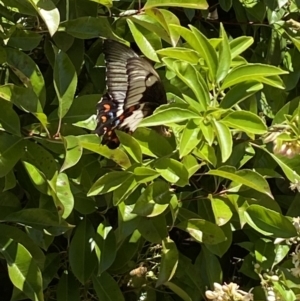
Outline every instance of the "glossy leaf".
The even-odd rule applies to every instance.
[[[175,59],[182,60],[188,62],[192,64],[197,64],[200,58],[196,51],[190,49],[178,47],[174,48],[165,48],[157,51],[158,54],[164,57],[170,57]]]
[[[71,267],[74,274],[79,281],[83,284],[87,281],[95,269],[96,265],[96,257],[95,252],[93,247],[92,249],[93,240],[95,232],[89,220],[86,218],[80,222],[76,229],[70,245],[69,252],[69,258]]]
[[[61,301],[65,300],[66,301],[70,300],[78,301],[80,300],[79,289],[78,284],[75,278],[70,271],[65,270],[62,275],[57,286],[57,291],[56,293],[57,297],[57,301]]]
[[[142,162],[142,152],[140,146],[136,140],[130,135],[120,131],[119,132],[118,130],[117,135],[120,141],[124,148],[131,157],[137,162]]]
[[[97,38],[100,36],[104,36],[110,38],[116,38],[114,33],[113,33],[107,18],[100,18],[102,17],[97,18],[89,16],[86,16],[66,21],[60,24],[59,31],[64,31],[76,38],[82,39],[86,39]]]
[[[210,170],[207,174],[219,176],[233,181],[238,185],[244,185],[262,193],[267,195],[272,198],[273,198],[267,181],[259,174],[258,173],[251,170],[247,170],[247,169],[237,171],[233,171],[218,169],[220,170]]]
[[[29,299],[41,301],[45,299],[43,297],[42,282],[42,275],[40,270],[33,258],[26,248],[20,244],[15,242],[11,239],[0,237],[0,251],[6,260],[8,265],[8,273],[11,281],[15,287],[24,292],[24,293]]]
[[[221,37],[221,42],[219,46],[219,52],[218,65],[216,77],[217,82],[221,82],[224,79],[228,72],[230,68],[231,62],[231,56],[229,43],[227,35],[222,24],[221,25],[220,29]]]
[[[120,301],[124,301],[125,300],[123,295],[120,290],[119,286],[115,280],[106,272],[104,272],[101,276],[95,277],[97,276],[93,276],[92,281],[93,279],[93,285],[99,300],[108,301],[116,300]]]
[[[222,158],[222,162],[225,162],[230,156],[232,152],[232,144],[233,146],[232,137],[230,131],[226,124],[222,123],[224,122],[214,121],[213,125],[214,125],[216,133],[217,138],[221,152]]]
[[[172,279],[176,271],[178,263],[178,251],[175,243],[169,238],[167,238],[162,241],[162,255],[160,271],[156,284],[156,288],[157,287]]]
[[[121,186],[123,182],[124,181],[131,176],[131,173],[123,171],[114,171],[116,172],[111,172],[101,177],[95,182],[91,188],[88,193],[89,196],[100,194],[103,194],[114,190]]]
[[[51,36],[55,35],[54,34],[57,30],[59,25],[60,19],[60,15],[58,10],[55,6],[53,2],[50,0],[45,1],[33,0],[25,0],[29,2],[30,2],[35,9],[38,13],[45,23],[48,29]]]
[[[156,157],[165,156],[169,154],[173,151],[172,147],[167,139],[158,133],[154,130],[145,128],[139,128],[134,132],[133,137],[137,140],[141,147],[143,154],[156,158]]]
[[[169,190],[169,186],[166,182],[160,181],[156,181],[149,185],[143,192],[136,202],[132,212],[138,215],[143,216],[151,217],[156,216],[160,214],[166,210],[169,205],[171,197]]]
[[[64,207],[63,213],[62,217],[65,219],[70,215],[74,207],[74,198],[72,193],[70,187],[68,176],[64,173],[59,173],[57,179],[56,184],[56,188],[57,196]]]
[[[81,157],[83,152],[83,149],[78,140],[77,137],[73,136],[65,136],[67,137],[63,137],[65,150],[66,152],[65,159],[63,164],[61,168],[61,172],[77,164]]]
[[[190,120],[187,125],[182,134],[179,147],[180,157],[183,157],[187,155],[198,145],[200,141],[201,135],[199,135],[201,129],[200,128],[197,124],[195,124],[193,120]]]
[[[8,174],[10,171],[19,160],[21,157],[24,151],[24,146],[25,144],[23,140],[17,137],[9,135],[5,133],[0,133],[0,178]]]
[[[133,36],[135,41],[143,53],[151,60],[157,62],[159,62],[159,59],[155,51],[155,50],[147,39],[134,23],[129,19],[127,19],[127,22],[132,35]]]
[[[153,243],[159,243],[168,236],[166,221],[165,217],[162,213],[161,215],[155,216],[151,218],[146,217],[142,217],[139,222],[138,226],[138,230],[145,239]]]
[[[286,217],[279,213],[269,209],[263,207],[258,205],[250,205],[245,212],[246,222],[253,228],[264,235],[269,236],[287,238],[293,237],[297,235],[297,232],[291,221]]]
[[[69,58],[66,53],[61,50],[55,49],[55,53],[54,76],[54,87],[58,98],[59,104],[58,114],[59,118],[63,118],[65,116],[72,104],[76,89],[77,83],[77,75],[74,66]]]
[[[231,53],[231,57],[232,59],[236,57],[247,49],[253,44],[254,40],[252,37],[240,36],[230,41],[229,44]]]
[[[79,141],[81,146],[85,149],[89,150],[93,152],[101,155],[107,158],[112,160],[121,166],[125,168],[129,167],[131,164],[129,159],[125,152],[120,149],[110,150],[107,146],[99,144],[99,138],[98,136],[89,134],[91,135],[86,135],[76,136]]]
[[[220,227],[210,222],[205,220],[192,218],[192,219],[183,220],[183,221],[179,223],[176,227],[187,232],[195,239],[200,242],[202,242],[208,244],[216,244],[225,240],[226,239],[224,234]]]
[[[228,200],[221,197],[215,196],[210,196],[209,199],[210,199],[216,223],[219,226],[221,226],[229,222],[233,214],[233,213],[228,203]]]
[[[256,115],[250,112],[244,111],[236,111],[227,115],[222,119],[222,123],[223,123],[230,127],[235,129],[239,129],[245,132],[248,132],[252,134],[265,134],[267,130],[267,128],[264,122]]]
[[[193,111],[187,109],[181,108],[176,108],[175,107],[168,109],[167,107],[165,110],[157,112],[150,116],[145,118],[139,125],[140,126],[155,126],[164,124],[180,122],[193,118],[201,118],[198,114]]]
[[[188,180],[188,172],[182,163],[170,158],[162,158],[155,162],[154,167],[160,174],[163,178],[165,178],[168,182],[173,183],[179,186],[183,186],[187,184]]]
[[[174,6],[198,9],[207,9],[208,6],[207,5],[206,1],[200,0],[202,1],[189,0],[185,1],[175,0],[165,0],[161,1],[157,0],[148,0],[145,5],[145,8],[147,8],[163,6],[171,7]]]
[[[25,87],[30,88],[34,91],[40,102],[42,107],[44,107],[46,99],[46,91],[44,79],[43,75],[39,67],[30,56],[19,50],[11,48],[6,50],[7,62],[11,69],[18,77],[25,86]],[[38,108],[30,110],[28,106],[27,110],[31,112],[42,112]],[[22,105],[26,108],[24,105],[25,102],[22,99]]]
[[[243,82],[236,85],[227,92],[225,96],[220,103],[220,107],[226,109],[226,108],[230,108],[235,105],[241,102],[257,92],[258,91],[263,89],[263,85],[260,83],[255,82],[251,81],[245,81],[247,82]]]
[[[195,68],[195,67],[190,64],[186,62],[182,62],[176,61],[173,65],[174,70],[177,76],[192,90],[196,97],[201,107],[201,111],[205,111],[208,103],[209,103],[209,94],[207,86],[201,75]]]
[[[261,64],[249,64],[245,65],[239,66],[233,69],[225,78],[221,87],[223,89],[225,89],[229,87],[248,80],[253,80],[254,78],[263,77],[261,78],[268,77],[278,75],[286,74],[286,71],[274,66],[265,65]]]
[[[105,223],[100,223],[97,229],[96,237],[95,240],[96,244],[96,248],[95,249],[98,261],[98,274],[96,275],[100,275],[109,268],[115,259],[116,255],[116,240],[115,235],[111,226],[110,226]]]
[[[13,107],[11,103],[5,100],[0,99],[0,104],[1,108],[0,113],[0,128],[4,129],[7,132],[12,134],[16,136],[20,136],[20,122],[19,118],[17,114],[13,109]]]

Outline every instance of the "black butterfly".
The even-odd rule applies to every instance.
[[[159,76],[150,63],[145,59],[140,57],[131,49],[125,45],[112,40],[104,40],[103,51],[105,56],[106,66],[106,77],[107,91],[103,96],[97,106],[97,126],[95,131],[99,136],[103,135],[102,144],[107,144],[109,148],[114,149],[120,144],[114,130],[116,129],[131,133],[135,131],[138,125],[144,117],[151,115],[156,108],[162,104],[166,104],[167,100],[165,90]]]

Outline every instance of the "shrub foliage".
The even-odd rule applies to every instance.
[[[204,0],[149,0],[144,3],[103,0],[1,0],[0,95],[0,256],[2,300],[173,300],[205,300],[205,291],[214,289],[214,283],[237,283],[245,291],[251,290],[255,300],[265,300],[272,295],[282,300],[296,300],[299,295],[299,269],[298,248],[300,204],[299,116],[300,112],[298,92],[300,69],[299,1],[219,0],[209,6]],[[94,134],[96,105],[105,91],[105,70],[102,49],[103,38],[128,41],[146,57],[154,62],[166,89],[169,103],[158,108],[152,116],[145,118],[133,135],[117,132],[121,145],[115,151],[100,143],[101,139]],[[153,127],[167,125],[171,137],[160,136]]]

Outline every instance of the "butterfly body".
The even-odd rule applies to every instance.
[[[99,136],[103,136],[102,143],[107,145],[111,148],[116,148],[119,143],[118,139],[115,133],[116,129],[131,133],[135,131],[138,125],[144,117],[151,115],[156,108],[162,104],[166,104],[167,100],[165,91],[159,76],[150,63],[145,59],[140,57],[130,48],[118,42],[110,40],[105,40],[103,50],[105,56],[106,66],[106,77],[107,91],[103,96],[97,106],[97,127],[95,131]]]

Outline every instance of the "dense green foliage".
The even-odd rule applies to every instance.
[[[1,300],[115,300],[205,300],[205,290],[214,290],[214,283],[235,282],[246,292],[253,288],[254,300],[266,300],[271,293],[281,300],[296,300],[300,293],[298,248],[300,205],[299,107],[300,47],[299,1],[245,0],[220,0],[209,7],[205,1],[149,0],[140,4],[124,1],[96,0],[1,0],[0,57],[1,68],[0,91],[0,280]],[[145,56],[154,62],[165,86],[169,103],[158,108],[152,116],[146,118],[133,136],[118,131],[121,146],[114,151],[100,144],[100,138],[94,134],[96,105],[105,90],[105,70],[102,49],[102,38],[128,41]],[[161,136],[152,128],[162,124],[168,126],[171,137]]]

